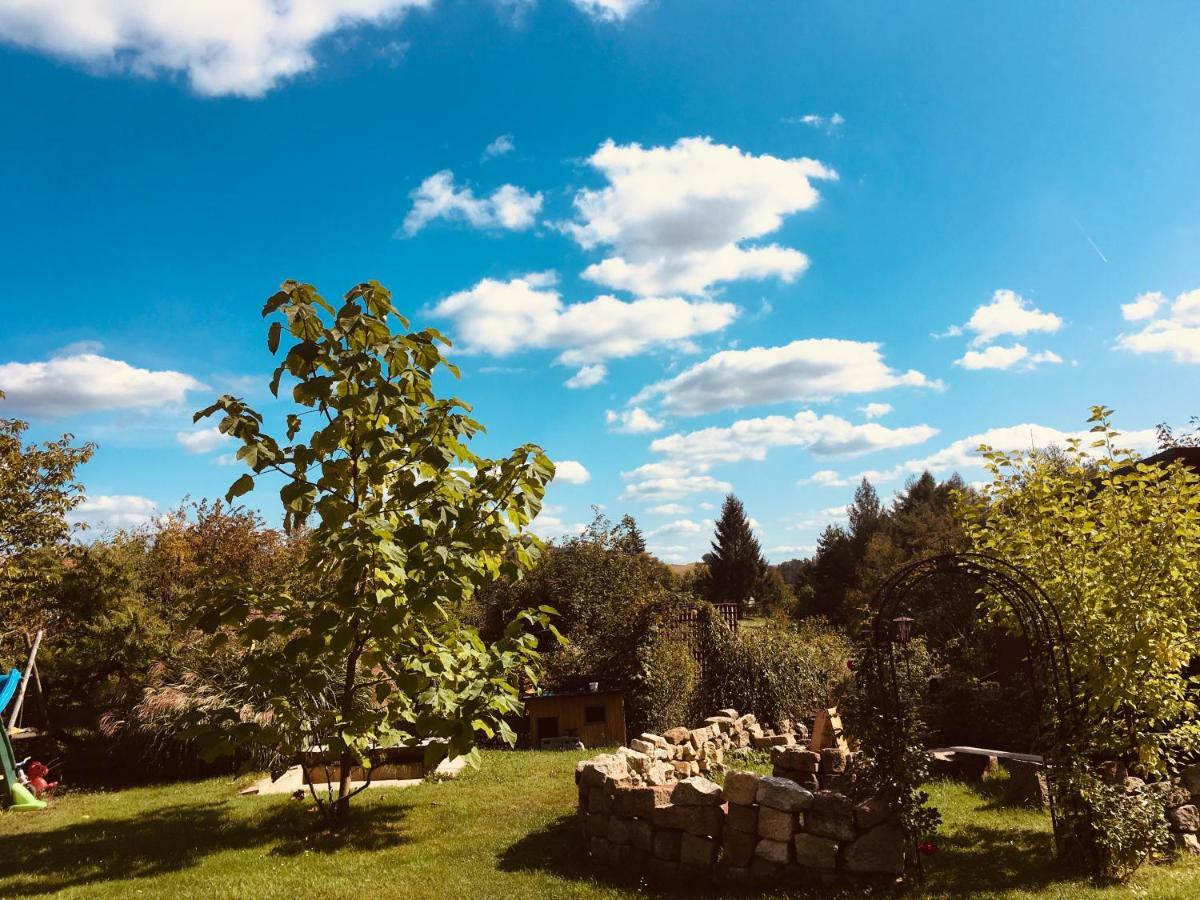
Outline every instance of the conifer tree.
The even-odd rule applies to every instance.
[[[626,552],[633,554],[645,553],[647,549],[643,535],[633,516],[626,513],[622,518],[618,527],[621,535],[621,543]]]
[[[759,542],[754,536],[742,503],[731,493],[725,499],[720,517],[716,525],[712,551],[703,557],[707,567],[706,593],[710,602],[734,602],[742,606],[753,594],[766,568]]]

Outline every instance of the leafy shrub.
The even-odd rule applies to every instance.
[[[687,645],[683,642],[660,633],[655,633],[643,647],[640,654],[642,671],[630,698],[637,711],[637,718],[644,723],[646,730],[660,733],[667,729],[681,725],[692,725],[705,712],[697,708],[697,686],[699,682],[699,669]]]
[[[699,628],[706,669],[700,683],[698,705],[707,710],[729,707],[754,714],[761,720],[776,724],[786,719],[796,720],[812,716],[816,710],[836,704],[847,687],[852,646],[844,633],[811,619],[796,629],[771,624],[758,628],[744,628],[735,633],[726,626],[713,607],[706,605],[701,608]]]

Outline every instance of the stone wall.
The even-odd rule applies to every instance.
[[[839,791],[849,780],[850,757],[838,751],[810,752],[796,742],[803,729],[770,734],[750,716],[738,716],[735,710],[723,710],[698,729],[675,728],[662,735],[644,734],[627,748],[580,762],[576,769],[580,814],[589,857],[597,868],[624,877],[637,873],[658,880],[829,884],[848,879],[890,880],[904,872],[904,836],[883,805],[869,800],[858,804]],[[723,788],[703,775],[726,770],[726,753],[756,745],[771,752],[775,772],[770,778],[739,770],[726,771]]]
[[[1177,782],[1161,782],[1162,787],[1154,786],[1165,793],[1165,803],[1168,821],[1176,848],[1182,852],[1200,856],[1200,763],[1185,768]]]

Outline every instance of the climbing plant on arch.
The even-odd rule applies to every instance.
[[[1051,812],[1058,854],[1094,872],[1097,866],[1091,811],[1077,784],[1086,754],[1083,713],[1059,613],[1039,586],[1016,567],[988,555],[967,552],[936,555],[899,569],[879,589],[872,604],[861,669],[865,702],[858,726],[864,749],[861,772],[865,790],[890,801],[909,839],[908,866],[911,874],[921,876],[920,848],[926,848],[941,818],[921,787],[929,775],[927,754],[921,743],[922,726],[918,706],[912,701],[911,668],[914,613],[926,618],[938,610],[914,608],[914,603],[935,602],[944,594],[916,590],[931,579],[947,576],[965,580],[1005,609],[1028,646],[1027,668],[1039,715],[1039,742],[1051,787]]]

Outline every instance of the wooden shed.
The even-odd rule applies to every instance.
[[[624,691],[609,689],[605,690],[550,693],[525,698],[530,744],[533,748],[541,748],[546,740],[551,747],[557,738],[579,738],[587,749],[609,745],[625,745]]]

